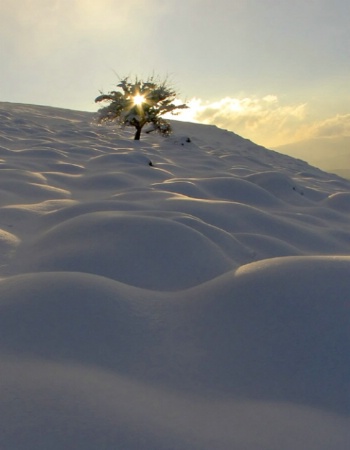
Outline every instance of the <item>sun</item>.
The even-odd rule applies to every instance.
[[[142,105],[143,102],[144,104],[145,99],[143,95],[138,94],[134,96],[133,99],[134,104],[138,106]]]

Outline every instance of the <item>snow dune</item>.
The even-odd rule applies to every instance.
[[[39,106],[0,103],[0,418],[0,449],[163,450],[296,450],[344,450],[350,446],[350,341],[349,320],[350,286],[350,182],[292,158],[260,147],[230,132],[206,125],[173,122],[174,134],[167,139],[146,134],[141,142],[132,141],[132,131],[97,126],[93,114]]]

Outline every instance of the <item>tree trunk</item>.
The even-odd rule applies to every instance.
[[[134,140],[140,140],[141,133],[142,127],[136,127],[136,134],[135,132]]]

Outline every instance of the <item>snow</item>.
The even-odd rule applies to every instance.
[[[285,155],[263,148],[232,133],[211,126],[173,121],[174,134],[166,139],[151,134],[133,142],[133,130],[97,125],[94,114],[40,106],[0,103],[0,445],[1,449],[32,450],[80,449],[167,450],[296,450],[343,450],[350,445],[350,334],[349,327],[350,275],[350,182]]]

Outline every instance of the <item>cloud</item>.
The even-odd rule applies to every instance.
[[[339,114],[335,116],[314,124],[311,130],[312,137],[321,138],[346,137],[350,137],[350,114],[339,115]]]
[[[350,114],[340,114],[324,119],[318,118],[319,112],[312,104],[303,103],[295,104],[289,104],[282,101],[275,95],[270,94],[262,97],[253,96],[241,97],[226,97],[210,102],[195,98],[187,102],[189,109],[185,110],[179,114],[178,118],[182,120],[216,125],[221,128],[227,129],[268,148],[275,148],[285,145],[317,138],[322,139],[334,138],[339,139],[350,137]]]
[[[305,103],[292,105],[282,104],[277,96],[270,94],[260,98],[255,96],[238,98],[227,97],[211,102],[205,102],[200,99],[193,99],[188,102],[190,109],[184,111],[180,118],[186,120],[210,124],[214,124],[218,126],[235,132],[256,142],[266,146],[278,145],[287,141],[297,140],[301,128],[307,114],[307,106]]]

